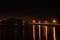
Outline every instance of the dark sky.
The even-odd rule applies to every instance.
[[[34,17],[38,17],[42,16],[43,17],[48,17],[49,16],[50,17],[60,15],[60,6],[59,2],[51,2],[45,1],[47,2],[34,1],[10,1],[6,2],[0,2],[0,17],[4,17],[7,16],[5,17],[10,16],[10,17],[13,16],[21,16],[30,17],[30,16]]]

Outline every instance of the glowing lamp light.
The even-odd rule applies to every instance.
[[[58,23],[57,22],[55,19],[51,21],[54,23]]]
[[[31,21],[34,23],[35,23],[35,20]]]

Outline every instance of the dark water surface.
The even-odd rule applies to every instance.
[[[32,25],[24,25],[26,26],[20,25],[0,25],[0,40],[33,40],[33,29]],[[56,39],[59,40],[60,39],[60,27],[58,28],[57,26],[56,29]],[[35,27],[35,34],[36,38],[34,39],[39,40],[39,32],[38,27]],[[47,40],[53,40],[52,33],[52,31],[50,31],[48,35],[49,39]],[[41,40],[45,40],[43,36],[43,30],[42,29],[44,28],[41,28],[41,38],[42,36]],[[51,38],[50,39],[50,37],[51,37]]]

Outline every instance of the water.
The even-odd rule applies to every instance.
[[[24,25],[24,26],[23,25],[0,25],[0,40],[58,40],[58,37],[57,35],[59,31],[58,32],[56,30],[58,30],[55,27],[52,27],[52,26],[43,26],[43,25],[38,25],[36,26],[36,25],[30,25],[29,23],[28,25]],[[44,31],[45,31],[45,34],[44,34]],[[24,28],[24,29],[23,28]],[[24,30],[24,31],[23,31]],[[56,33],[57,32],[57,33]],[[60,37],[60,36],[59,37]]]

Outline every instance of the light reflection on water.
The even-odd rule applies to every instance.
[[[0,26],[0,31],[7,32],[10,30],[8,26]],[[53,31],[53,39],[56,40],[56,32],[55,32],[55,27],[54,26],[52,31]],[[33,38],[34,40],[37,40],[35,39],[35,25],[33,25]],[[47,28],[48,26],[44,26],[45,27],[46,37],[45,38],[46,38],[46,40],[49,38],[47,37],[48,35],[47,35],[47,32],[48,31]],[[39,40],[41,40],[41,34],[40,34],[41,32],[40,32],[40,27],[42,27],[40,25],[38,26],[39,27]],[[17,29],[16,28],[14,29],[16,31],[17,34]],[[11,29],[11,32],[13,29]],[[15,33],[15,32],[12,32]],[[5,33],[4,33],[5,36]],[[4,27],[4,28],[3,27]],[[8,31],[7,30],[8,30]],[[0,33],[1,33],[1,32]]]

